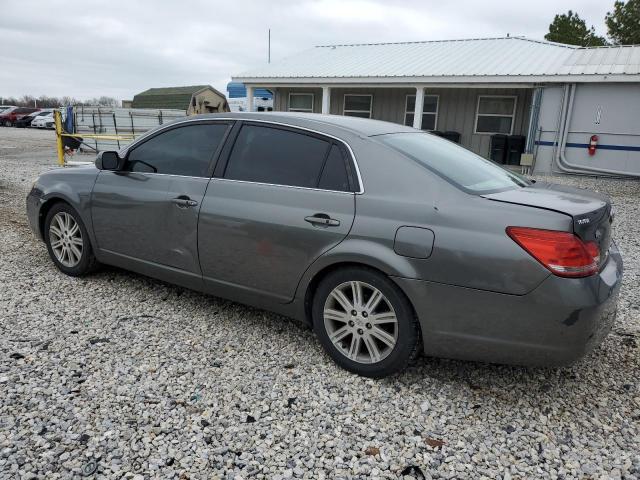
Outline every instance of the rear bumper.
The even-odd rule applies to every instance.
[[[393,278],[408,296],[415,308],[422,328],[425,354],[434,356],[499,363],[550,366],[568,364],[580,358],[602,342],[611,329],[615,320],[618,296],[623,272],[623,262],[617,246],[612,242],[608,260],[598,275],[579,279],[562,278],[551,275],[534,290],[526,295],[510,295],[402,278]]]

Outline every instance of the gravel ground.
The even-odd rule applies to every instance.
[[[23,201],[35,175],[55,164],[53,132],[0,128],[0,478],[176,478],[186,479],[373,478],[460,478],[640,478],[640,225],[640,182],[561,177],[555,181],[598,189],[612,195],[617,209],[615,236],[624,253],[626,268],[617,326],[601,347],[576,365],[560,369],[534,369],[425,358],[400,376],[378,381],[356,377],[336,367],[322,351],[310,330],[287,319],[108,267],[85,279],[71,279],[58,272],[27,226]]]

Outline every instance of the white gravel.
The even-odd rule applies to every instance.
[[[640,478],[640,186],[639,182],[562,177],[555,181],[598,189],[612,195],[617,209],[615,238],[623,250],[626,266],[617,325],[602,347],[572,367],[559,369],[532,369],[423,358],[401,376],[379,381],[360,378],[338,369],[322,351],[310,330],[287,319],[108,267],[85,279],[71,279],[58,272],[27,226],[23,201],[34,177],[55,162],[53,132],[0,128],[0,478],[7,479],[132,478],[230,479],[343,478],[430,478]]]

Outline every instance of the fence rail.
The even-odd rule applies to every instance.
[[[161,109],[134,109],[77,106],[67,110],[67,116],[72,115],[71,122],[68,117],[63,123],[61,111],[54,111],[57,141],[58,163],[62,165],[72,163],[67,160],[67,154],[74,150],[86,151],[95,153],[107,150],[119,150],[147,131],[161,125],[186,116],[185,110]]]

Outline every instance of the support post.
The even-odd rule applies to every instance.
[[[414,115],[413,128],[421,129],[422,125],[422,121],[424,98],[424,87],[416,87],[416,94],[414,111]]]
[[[247,100],[246,104],[248,113],[249,112],[253,112],[254,108],[254,87],[252,86],[246,86],[246,90]]]
[[[54,118],[56,137],[56,146],[59,166],[65,166],[64,149],[62,138],[62,125],[61,114],[59,110],[54,110]]]
[[[330,102],[331,88],[327,86],[323,86],[322,89],[322,106],[321,113],[324,114],[329,114],[330,112]]]

